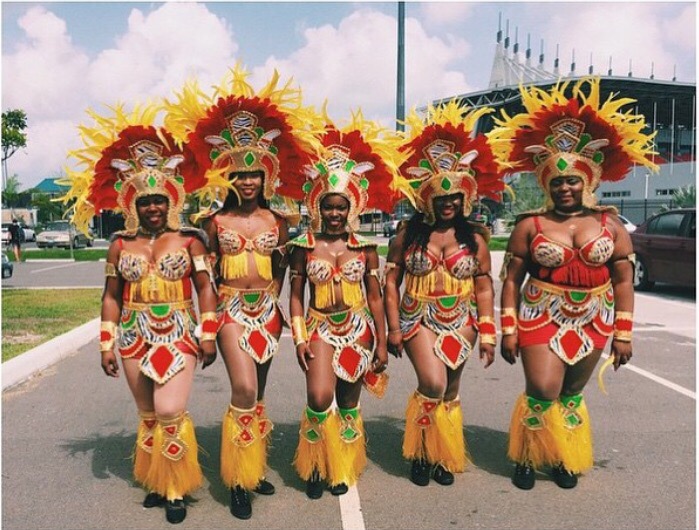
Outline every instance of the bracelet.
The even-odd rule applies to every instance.
[[[217,336],[217,333],[202,332],[200,339],[201,342],[208,341],[215,341]]]
[[[518,322],[517,319],[517,313],[515,309],[510,307],[501,309],[501,327],[503,336],[513,335],[517,333]]]
[[[492,316],[480,316],[478,319],[478,328],[480,336],[480,340],[481,344],[485,344],[496,345],[496,329],[494,320]]]
[[[631,342],[633,322],[633,313],[626,311],[617,311],[615,315],[613,339],[622,342]]]
[[[305,342],[307,342],[308,336],[305,319],[301,316],[294,316],[291,320],[292,338],[293,336],[294,345],[297,346]]]
[[[100,325],[100,351],[112,351],[116,340],[117,325],[115,322],[107,321],[102,321]]]
[[[480,340],[481,344],[497,345],[496,344],[496,335],[492,334],[482,333],[480,335]]]
[[[212,340],[210,339],[203,338],[207,335],[214,335],[214,340],[218,330],[218,321],[216,312],[208,311],[201,313],[202,331],[201,340]]]

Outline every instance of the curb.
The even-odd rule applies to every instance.
[[[78,352],[78,350],[92,341],[97,339],[99,334],[100,318],[96,318],[64,334],[54,338],[2,364],[0,370],[2,374],[2,391],[12,388],[30,379],[42,371],[57,363],[57,362]]]

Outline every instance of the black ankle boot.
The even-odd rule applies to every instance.
[[[437,464],[434,469],[433,474],[433,478],[438,484],[446,486],[454,484],[454,475],[442,466]]]
[[[250,499],[249,492],[240,486],[236,486],[235,488],[231,488],[231,501],[230,512],[236,518],[245,520],[250,518],[252,514],[251,502]]]
[[[430,478],[431,465],[427,462],[420,459],[416,459],[412,461],[410,480],[415,484],[419,486],[428,486]]]
[[[156,492],[149,492],[146,496],[142,504],[144,508],[151,508],[160,506],[164,504],[166,500],[165,497]]]
[[[275,489],[274,485],[270,483],[270,482],[263,478],[258,484],[253,491],[258,494],[265,495],[272,495],[275,493]]]
[[[578,480],[577,476],[573,473],[567,470],[562,463],[551,469],[551,474],[554,481],[560,488],[566,489],[570,489],[576,487]]]
[[[535,470],[530,464],[517,464],[512,479],[512,483],[520,489],[529,490],[533,488],[535,484]]]
[[[165,505],[166,513],[166,518],[169,523],[173,524],[177,524],[182,522],[186,517],[186,509],[185,504],[183,499],[177,499],[175,500],[168,500]]]
[[[324,482],[321,478],[318,471],[314,470],[309,478],[306,483],[306,493],[309,498],[314,499],[318,499],[322,497],[324,486]]]
[[[331,494],[335,496],[345,495],[348,491],[348,485],[344,483],[340,483],[340,484],[333,486],[332,485],[329,489]]]

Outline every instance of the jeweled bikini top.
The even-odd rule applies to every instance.
[[[343,280],[352,283],[360,283],[366,271],[366,258],[363,252],[357,256],[337,266],[324,259],[315,257],[309,253],[307,258],[306,269],[307,274],[310,281],[315,284],[324,284],[331,281],[338,282]]]
[[[219,270],[224,280],[232,280],[249,277],[248,260],[248,252],[252,254],[258,275],[265,280],[272,280],[272,252],[279,247],[279,229],[277,225],[250,238],[244,236],[236,230],[220,225],[214,216],[214,222],[217,227],[217,236],[221,259]]]
[[[471,254],[468,248],[462,248],[445,257],[436,256],[429,248],[425,251],[414,243],[407,251],[405,257],[405,265],[407,273],[417,276],[424,276],[438,270],[441,266],[450,275],[459,280],[463,280],[476,274],[478,267],[478,261],[476,257]]]

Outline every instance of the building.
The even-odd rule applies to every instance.
[[[635,100],[633,111],[643,114],[649,127],[656,132],[656,150],[658,154],[653,160],[661,167],[658,174],[650,174],[643,168],[633,168],[624,180],[617,182],[603,182],[596,192],[601,204],[613,204],[634,223],[640,223],[664,205],[670,205],[674,190],[696,184],[696,84],[655,79],[652,73],[649,78],[634,77],[631,68],[623,75],[615,75],[610,65],[606,73],[594,72],[592,65],[582,72],[577,69],[574,54],[568,73],[562,73],[557,50],[552,72],[544,68],[543,40],[537,64],[533,64],[529,35],[524,56],[520,56],[519,45],[516,36],[514,46],[510,46],[508,22],[505,39],[501,28],[497,31],[495,55],[488,89],[435,101],[435,106],[457,97],[464,106],[473,107],[491,106],[495,109],[494,115],[500,115],[502,109],[510,115],[523,111],[519,91],[519,84],[532,85],[545,89],[555,84],[560,79],[573,80],[590,75],[600,75],[602,96],[606,98],[611,93],[618,93]],[[488,133],[493,127],[493,114],[480,119],[477,132]]]

